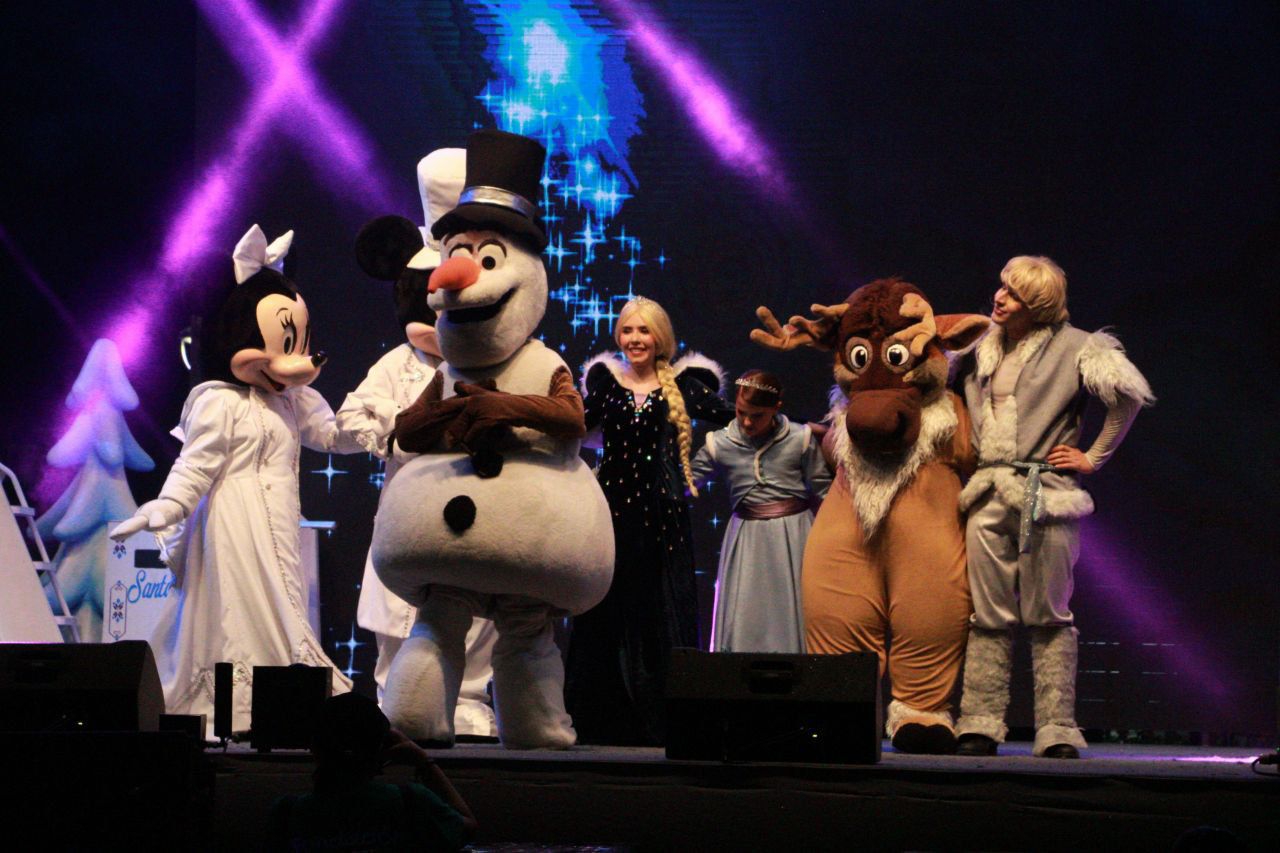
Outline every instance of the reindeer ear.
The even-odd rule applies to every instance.
[[[958,351],[966,348],[978,340],[989,329],[990,321],[986,316],[973,314],[936,315],[935,320],[938,330],[938,342],[944,349]]]

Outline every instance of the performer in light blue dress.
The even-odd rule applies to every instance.
[[[820,439],[809,425],[795,425],[780,413],[782,387],[775,375],[752,369],[736,381],[735,422],[708,435],[692,465],[695,481],[705,480],[716,470],[729,488],[733,513],[725,531],[719,562],[711,645],[711,651],[801,653],[805,652],[800,577],[804,547],[812,523],[814,502],[825,495],[833,477],[821,451]]]

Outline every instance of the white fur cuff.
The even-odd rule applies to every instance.
[[[900,727],[907,722],[914,722],[926,725],[941,725],[953,730],[954,725],[951,715],[947,712],[933,712],[917,710],[897,700],[893,700],[889,703],[886,724],[886,733],[888,737],[892,738]]]
[[[1008,734],[1008,726],[1001,720],[993,717],[968,715],[960,717],[956,725],[957,737],[972,734],[982,735],[991,739],[997,743],[1003,743]]]
[[[1078,728],[1056,725],[1044,725],[1037,730],[1033,747],[1033,755],[1040,758],[1048,748],[1058,744],[1068,744],[1080,750],[1087,748],[1087,743]]]

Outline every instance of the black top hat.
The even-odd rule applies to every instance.
[[[546,155],[545,148],[534,139],[494,129],[486,129],[470,134],[466,144],[466,181],[457,206],[435,222],[430,233],[437,239],[463,230],[488,228],[528,236],[540,253],[549,242],[536,204]]]

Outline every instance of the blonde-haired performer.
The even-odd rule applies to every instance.
[[[1047,256],[1017,256],[1008,261],[1000,274],[1001,290],[1021,301],[1028,311],[1026,316],[1033,325],[1053,325],[1068,322],[1069,314],[1066,307],[1067,297],[1067,280],[1065,272]]]
[[[991,315],[993,330],[960,362],[958,375],[978,448],[979,468],[961,494],[961,507],[968,512],[966,533],[968,568],[974,610],[967,647],[961,715],[957,725],[960,754],[993,755],[1005,736],[1011,662],[1011,628],[1020,623],[1030,629],[1035,690],[1035,756],[1076,758],[1085,744],[1074,719],[1077,635],[1069,605],[1073,586],[1073,568],[1079,552],[1079,518],[1093,512],[1093,501],[1079,483],[1079,475],[1095,473],[1119,445],[1140,407],[1155,402],[1149,384],[1126,356],[1119,341],[1102,330],[1091,334],[1068,324],[1067,285],[1063,270],[1047,257],[1021,256],[1011,259],[1001,273]],[[1086,394],[1098,398],[1108,409],[1101,431],[1088,450],[1081,450],[1081,418]]]
[[[640,296],[623,305],[613,333],[621,353],[601,353],[583,365],[586,427],[602,430],[603,452],[597,475],[612,512],[616,559],[612,585],[602,604],[573,620],[566,673],[566,702],[581,743],[660,744],[665,736],[663,710],[666,661],[671,647],[698,645],[697,605],[690,523],[683,492],[693,486],[691,466],[693,417],[723,426],[735,418],[733,405],[717,395],[724,376],[718,364],[693,352],[673,363],[677,342],[667,312],[655,301]]]

